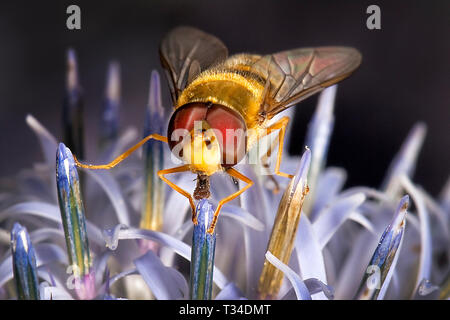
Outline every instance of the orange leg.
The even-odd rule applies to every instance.
[[[168,142],[167,138],[158,134],[150,134],[135,145],[129,149],[109,163],[107,164],[101,165],[97,165],[83,164],[79,162],[75,155],[74,154],[74,159],[75,163],[78,167],[90,169],[110,169],[114,167],[126,158],[132,153],[140,147],[146,142],[151,139],[153,139],[167,143]]]
[[[165,182],[173,189],[181,194],[187,198],[188,198],[192,211],[192,220],[194,224],[197,224],[196,212],[194,200],[190,194],[175,184],[171,181],[167,179],[164,175],[169,174],[190,171],[190,166],[188,165],[183,165],[183,166],[167,169],[165,169],[158,171],[158,176]]]
[[[230,176],[243,181],[247,183],[247,185],[243,188],[234,193],[227,197],[219,201],[219,203],[214,213],[214,216],[212,221],[210,227],[207,232],[211,234],[213,234],[215,227],[221,209],[224,204],[236,198],[237,197],[253,185],[253,181],[247,177],[243,175],[236,170],[232,168],[231,168],[226,171]]]
[[[282,157],[283,147],[284,143],[284,139],[286,128],[289,122],[289,117],[283,117],[278,121],[267,128],[267,131],[265,135],[269,135],[271,133],[276,130],[280,130],[278,136],[279,137],[278,142],[278,149],[277,160],[275,168],[275,174],[283,177],[290,178],[294,176],[286,173],[280,172],[280,168]],[[270,156],[272,151],[276,146],[276,144],[272,144],[266,154],[263,158],[266,159]]]

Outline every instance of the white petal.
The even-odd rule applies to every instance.
[[[215,300],[234,300],[245,299],[242,292],[241,291],[234,283],[231,282],[228,284],[216,295]]]
[[[366,198],[363,193],[359,193],[348,197],[341,198],[337,198],[328,208],[324,209],[322,213],[320,213],[319,218],[314,222],[313,227],[315,233],[322,248],[325,246],[341,225],[345,222],[352,212],[364,202]]]
[[[421,194],[406,175],[403,175],[399,178],[402,185],[405,189],[410,195],[414,202],[417,209],[420,225],[421,250],[420,251],[420,262],[418,267],[418,271],[414,293],[418,289],[423,279],[430,279],[431,275],[432,251],[432,244],[428,212],[426,208],[424,200]]]
[[[169,235],[159,232],[148,230],[129,228],[123,225],[119,225],[110,230],[105,230],[104,235],[107,246],[113,250],[117,249],[118,241],[124,239],[143,239],[152,240],[171,248],[178,254],[189,261],[191,257],[191,248],[185,243]],[[223,288],[228,282],[228,281],[221,271],[215,266],[214,268],[213,280],[219,288]]]
[[[156,299],[161,300],[169,300],[182,299],[186,297],[188,290],[188,286],[183,276],[176,270],[172,268],[164,266],[160,260],[152,251],[148,251],[147,253],[134,261],[137,269],[149,287]]]
[[[49,167],[54,169],[52,172],[54,172],[55,168],[56,162],[55,163],[56,155],[56,151],[58,146],[57,141],[53,135],[35,118],[31,115],[29,113],[26,117],[26,121],[28,125],[34,131],[38,138],[47,163]]]
[[[311,296],[306,286],[300,277],[291,269],[272,254],[268,250],[265,256],[268,261],[278,269],[283,272],[285,276],[289,279],[295,291],[298,300],[311,300]]]
[[[61,224],[61,219],[60,210],[58,206],[52,204],[41,202],[24,202],[12,206],[0,212],[0,222],[4,219],[9,217],[13,217],[17,220],[19,215],[31,215],[47,219]],[[104,246],[104,241],[100,229],[90,222],[86,220],[86,226],[89,240],[94,242],[99,245]]]
[[[316,194],[313,207],[310,216],[313,223],[318,217],[318,215],[326,205],[328,205],[341,189],[346,181],[346,171],[340,168],[332,168],[328,168],[319,175],[318,180],[316,187]]]
[[[307,216],[302,212],[299,224],[299,228],[295,244],[296,253],[301,273],[303,279],[312,278],[316,278],[325,283],[327,283],[327,279],[324,259],[321,247],[313,228]]]

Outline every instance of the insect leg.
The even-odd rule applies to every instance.
[[[283,177],[290,178],[294,176],[286,173],[280,172],[280,168],[282,156],[284,141],[285,131],[290,119],[287,116],[280,119],[280,120],[268,127],[265,135],[269,135],[271,133],[276,130],[280,130],[278,136],[279,137],[278,142],[278,149],[277,160],[275,168],[275,174]],[[265,156],[266,158],[269,157],[272,151],[276,146],[276,144],[272,144]]]
[[[169,174],[181,172],[190,171],[190,169],[189,165],[183,165],[183,166],[167,169],[165,169],[158,171],[158,176],[165,182],[173,189],[181,194],[187,198],[188,198],[191,207],[192,213],[192,220],[194,224],[197,224],[197,220],[194,200],[190,194],[169,180],[164,175]]]
[[[129,156],[132,153],[140,147],[146,142],[151,139],[153,139],[167,143],[167,138],[158,134],[150,134],[135,145],[113,160],[109,163],[107,164],[99,165],[83,164],[79,162],[75,155],[74,154],[74,159],[75,163],[78,167],[90,169],[110,169],[114,167],[119,163]]]
[[[214,213],[214,216],[212,221],[210,227],[207,232],[211,234],[213,234],[218,217],[221,209],[224,204],[236,198],[237,197],[253,185],[253,181],[236,170],[232,168],[231,168],[226,171],[228,174],[234,178],[241,180],[247,183],[247,185],[241,189],[225,198],[219,201],[218,205]]]

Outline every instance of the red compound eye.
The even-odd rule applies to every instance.
[[[222,152],[222,166],[227,167],[235,166],[246,154],[246,126],[245,122],[240,114],[233,110],[224,106],[215,104],[210,107],[206,115],[206,120],[211,128],[213,129],[219,142]]]
[[[222,152],[222,166],[227,167],[231,167],[238,163],[246,154],[246,125],[241,115],[237,112],[224,106],[216,104],[196,103],[191,103],[178,108],[172,116],[168,128],[168,142],[171,150],[182,141],[184,136],[190,133],[194,128],[195,121],[201,121],[205,120],[209,126],[214,131]],[[182,159],[181,149],[179,154],[174,155]]]
[[[171,150],[179,143],[183,140],[183,134],[187,134],[194,129],[194,121],[200,121],[205,120],[207,111],[208,109],[206,104],[202,103],[191,103],[178,108],[172,116],[169,123],[168,130],[168,143]],[[182,155],[175,155],[181,158]]]

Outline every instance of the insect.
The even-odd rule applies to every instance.
[[[243,188],[219,201],[208,232],[213,233],[222,206],[240,195],[253,185],[253,181],[233,168],[261,138],[278,130],[278,151],[274,174],[292,179],[292,175],[280,171],[284,137],[289,118],[284,117],[274,123],[269,122],[275,115],[308,97],[346,78],[360,65],[361,55],[356,49],[345,47],[300,48],[267,55],[239,54],[228,57],[228,51],[225,45],[216,37],[191,27],[177,27],[167,34],[160,46],[161,63],[167,74],[174,110],[168,125],[167,137],[152,133],[108,164],[102,165],[82,164],[75,159],[77,166],[90,169],[111,169],[151,138],[167,143],[172,153],[185,163],[180,166],[162,170],[158,172],[159,177],[175,190],[187,198],[192,209],[192,221],[197,224],[194,199],[208,198],[210,194],[209,187],[209,177],[217,172],[225,172],[232,177],[247,183]],[[192,195],[169,180],[165,175],[187,171],[197,174],[197,187]],[[270,147],[266,155],[272,152]]]

